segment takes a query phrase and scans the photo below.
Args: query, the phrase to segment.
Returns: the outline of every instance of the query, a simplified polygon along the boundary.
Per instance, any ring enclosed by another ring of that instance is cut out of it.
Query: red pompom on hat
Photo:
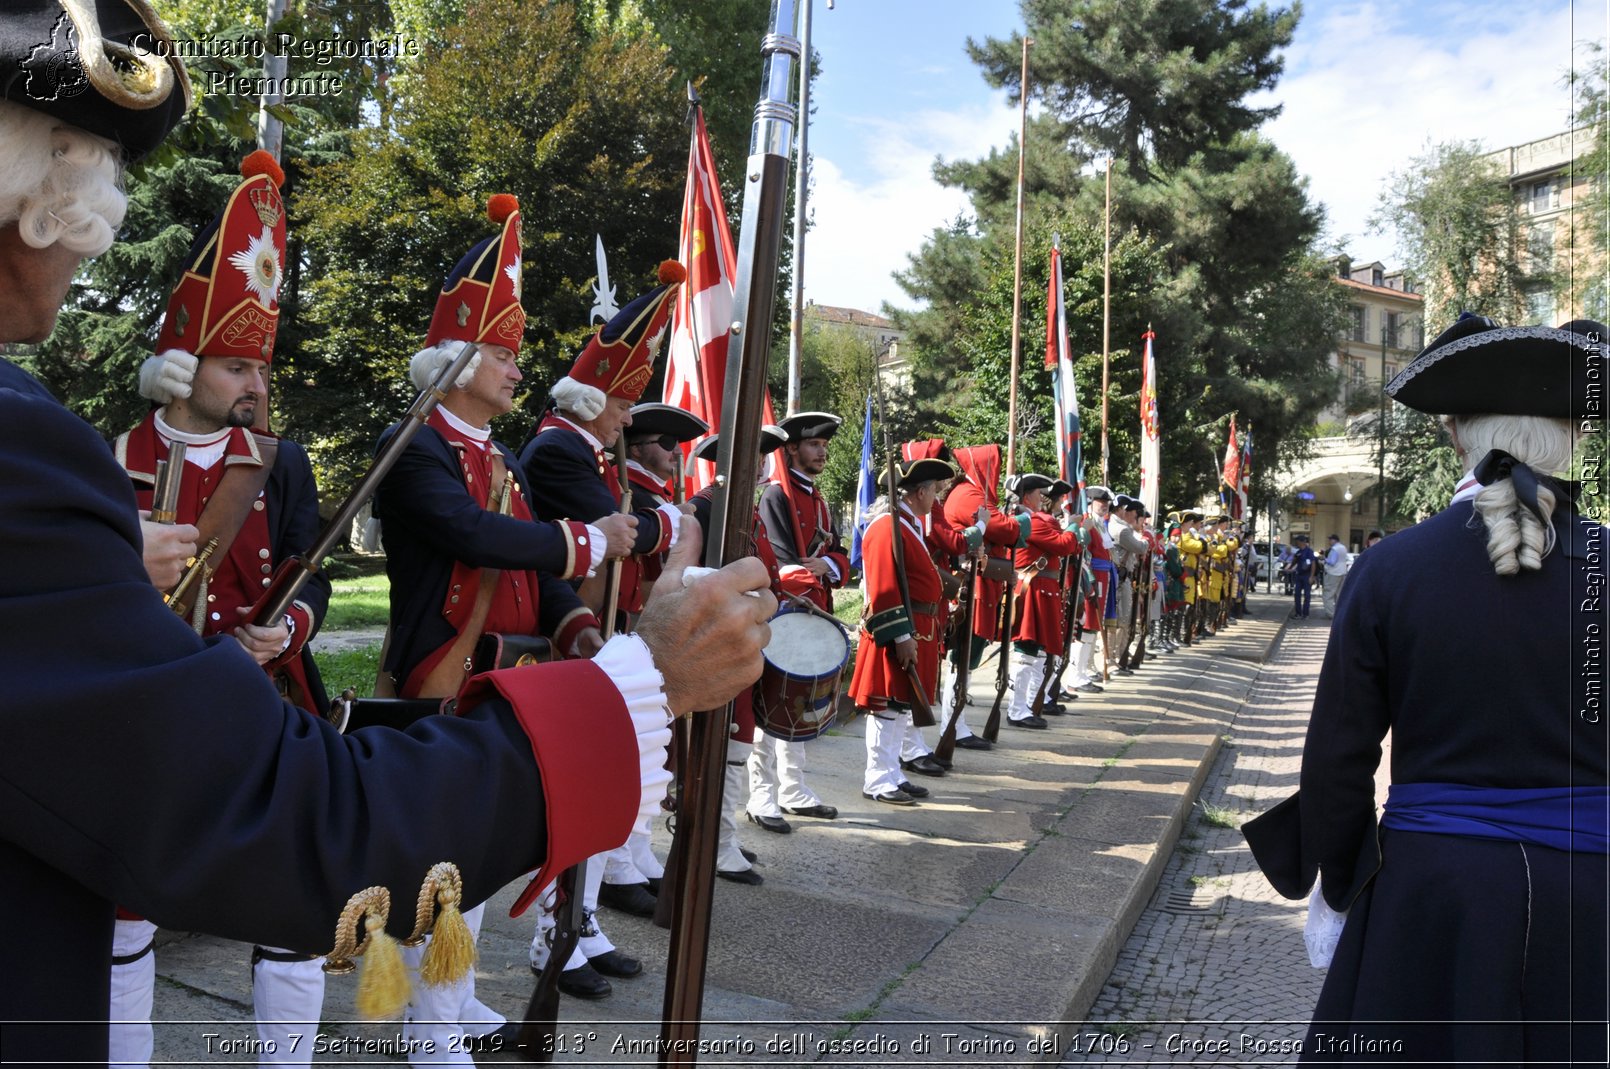
[[[278,297],[284,276],[286,237],[285,211],[280,189],[284,181],[283,171],[269,153],[257,149],[241,162],[242,180],[217,218],[198,236],[185,260],[186,268],[171,297],[158,338],[157,352],[177,349],[200,356],[241,357],[271,361],[279,311]]]
[[[558,408],[589,421],[602,412],[609,396],[637,403],[653,375],[653,366],[661,348],[678,288],[686,278],[686,269],[674,259],[661,262],[657,275],[662,284],[627,304],[591,338],[566,377],[559,379],[550,393]]]
[[[447,342],[473,342],[503,346],[519,352],[526,319],[521,303],[522,278],[521,227],[518,199],[509,193],[492,194],[487,203],[487,216],[501,227],[500,232],[474,245],[449,274],[437,300],[425,343],[427,348]]]

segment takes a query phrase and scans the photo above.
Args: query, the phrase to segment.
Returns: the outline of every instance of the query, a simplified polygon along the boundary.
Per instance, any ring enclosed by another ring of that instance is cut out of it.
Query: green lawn
[[[385,574],[333,580],[331,600],[321,630],[326,631],[346,630],[387,626],[389,610],[389,580]]]
[[[366,697],[372,694],[375,679],[379,666],[381,644],[377,642],[369,646],[336,652],[315,652],[314,657],[327,693],[333,699],[348,687],[353,688],[359,697]]]

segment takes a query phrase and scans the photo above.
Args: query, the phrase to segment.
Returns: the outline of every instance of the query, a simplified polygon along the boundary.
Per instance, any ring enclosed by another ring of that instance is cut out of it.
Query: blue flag
[[[873,444],[872,397],[870,392],[867,399],[859,476],[857,484],[856,505],[850,559],[851,566],[858,568],[862,565],[861,547],[863,536],[868,523],[868,513],[878,495],[878,481],[873,462]]]

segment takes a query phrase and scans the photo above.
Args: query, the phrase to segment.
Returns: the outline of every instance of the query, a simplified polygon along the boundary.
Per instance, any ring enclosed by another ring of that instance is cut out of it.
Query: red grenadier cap
[[[199,235],[186,259],[186,269],[171,297],[158,339],[157,352],[178,350],[199,356],[242,357],[271,361],[279,313],[278,297],[284,276],[286,236],[285,211],[280,189],[285,176],[271,154],[258,149],[244,159],[240,169],[244,179],[217,218]]]
[[[522,341],[526,318],[521,304],[522,282],[521,223],[518,200],[514,195],[499,193],[488,198],[487,215],[500,226],[500,232],[474,245],[451,271],[438,297],[425,343],[426,349],[447,342],[471,342],[503,346],[518,353]]]

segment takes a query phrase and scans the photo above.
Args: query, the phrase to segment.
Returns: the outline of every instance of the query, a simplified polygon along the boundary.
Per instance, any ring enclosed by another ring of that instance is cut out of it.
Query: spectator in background
[[[1292,618],[1307,619],[1310,611],[1312,581],[1318,562],[1306,534],[1296,534],[1294,538],[1294,549],[1286,569],[1286,573],[1292,584],[1294,603]]]
[[[1384,535],[1380,530],[1371,530],[1366,537],[1364,548],[1366,550],[1372,548],[1383,539]]]
[[[1333,618],[1335,613],[1344,581],[1351,564],[1351,556],[1337,534],[1333,533],[1328,537],[1329,547],[1323,561],[1323,583],[1322,594],[1324,615],[1328,619]]]

